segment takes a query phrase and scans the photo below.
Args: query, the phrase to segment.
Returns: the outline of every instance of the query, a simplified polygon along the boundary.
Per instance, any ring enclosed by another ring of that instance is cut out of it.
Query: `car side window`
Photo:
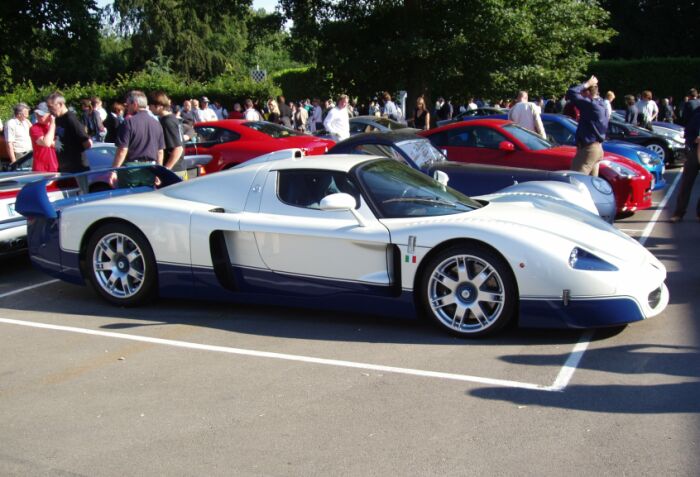
[[[359,191],[348,175],[342,172],[317,170],[295,170],[293,171],[279,171],[277,193],[279,200],[288,205],[305,208],[319,209],[321,200],[328,195],[341,192],[351,194],[355,199],[357,208],[360,203],[360,196]]]
[[[568,145],[575,144],[575,138],[573,134],[563,125],[557,122],[553,121],[544,121],[544,125],[548,140],[557,144],[562,145]]]
[[[236,133],[226,129],[214,127],[208,127],[201,126],[199,127],[195,127],[198,139],[198,143],[206,147],[212,146],[218,144],[230,142],[238,140],[241,137]]]
[[[447,145],[451,147],[476,147],[476,143],[471,128],[460,128],[458,129],[450,129],[448,132],[448,136]]]
[[[472,139],[475,143],[475,147],[493,149],[498,149],[500,143],[507,140],[507,138],[494,129],[485,127],[476,127],[471,130],[472,135]]]
[[[608,132],[609,134],[618,135],[622,135],[624,131],[620,127],[613,123],[609,123],[608,128]]]

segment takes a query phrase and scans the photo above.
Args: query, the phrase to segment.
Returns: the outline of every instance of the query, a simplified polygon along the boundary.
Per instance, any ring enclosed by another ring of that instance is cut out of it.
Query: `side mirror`
[[[509,152],[513,152],[515,149],[515,145],[512,143],[508,141],[503,141],[499,143],[498,149],[502,151]]]
[[[355,208],[356,204],[355,198],[349,194],[345,193],[336,193],[325,196],[320,202],[320,210],[329,211],[350,210]]]
[[[355,208],[356,206],[356,200],[352,195],[345,193],[335,193],[324,197],[320,202],[319,207],[321,211],[350,211],[358,222],[359,226],[363,227],[366,226],[366,222]]]
[[[449,182],[449,178],[448,174],[442,171],[436,170],[433,175],[433,178],[443,186],[447,186],[448,182]]]

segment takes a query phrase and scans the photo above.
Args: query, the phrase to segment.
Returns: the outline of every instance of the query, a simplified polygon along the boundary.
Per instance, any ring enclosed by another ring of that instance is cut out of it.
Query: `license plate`
[[[10,217],[16,216],[17,214],[15,210],[15,204],[13,203],[7,205],[8,213]]]

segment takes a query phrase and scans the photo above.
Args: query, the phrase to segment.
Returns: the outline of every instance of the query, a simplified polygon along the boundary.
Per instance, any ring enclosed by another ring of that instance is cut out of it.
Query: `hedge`
[[[147,93],[158,90],[165,91],[177,104],[188,98],[197,98],[206,95],[213,101],[218,100],[230,110],[236,101],[242,101],[248,97],[263,101],[269,97],[274,97],[282,92],[270,79],[262,82],[256,82],[247,77],[237,77],[230,75],[217,77],[208,82],[187,82],[178,76],[170,73],[155,73],[140,72],[130,75],[121,75],[110,84],[76,84],[60,87],[53,85],[37,87],[30,82],[17,85],[10,91],[0,96],[0,117],[4,121],[13,116],[13,106],[21,101],[32,107],[44,100],[49,94],[58,89],[62,91],[68,104],[79,110],[80,99],[100,96],[106,109],[112,101],[122,101],[129,90],[138,89]]]
[[[636,94],[646,90],[651,90],[655,97],[673,97],[676,106],[691,87],[700,88],[700,57],[678,57],[676,58],[654,58],[627,60],[601,60],[590,65],[588,73],[596,75],[600,82],[601,94],[610,90],[615,92],[617,98],[616,103],[623,105],[622,97],[627,94]]]

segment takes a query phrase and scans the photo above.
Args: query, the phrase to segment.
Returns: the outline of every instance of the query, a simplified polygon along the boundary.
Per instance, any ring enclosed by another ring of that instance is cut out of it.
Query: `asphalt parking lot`
[[[668,224],[675,193],[655,192],[655,207],[618,221],[615,225],[644,243],[667,266],[671,303],[661,316],[620,329],[591,332],[511,329],[499,337],[476,341],[457,340],[426,324],[381,317],[280,308],[169,301],[138,309],[115,308],[103,302],[89,289],[61,283],[31,269],[26,256],[3,261],[0,278],[0,475],[592,475],[698,475],[700,428],[700,266],[700,224],[690,213],[682,224]],[[666,172],[671,190],[679,170]]]

